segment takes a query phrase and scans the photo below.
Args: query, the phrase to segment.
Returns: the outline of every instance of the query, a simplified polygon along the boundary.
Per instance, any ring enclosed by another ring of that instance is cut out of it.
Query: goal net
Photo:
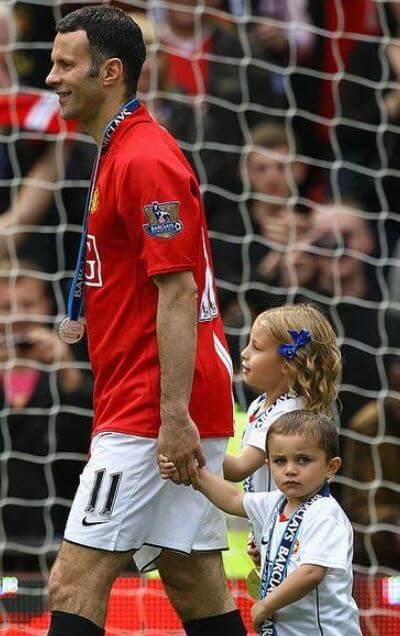
[[[220,305],[234,363],[235,398],[243,411],[253,396],[240,377],[240,352],[247,340],[252,320],[261,310],[284,303],[314,301],[328,314],[338,334],[344,362],[339,405],[335,413],[340,430],[343,467],[333,488],[355,528],[355,569],[365,633],[398,633],[399,628],[400,492],[398,473],[400,406],[400,258],[398,201],[400,168],[400,13],[397,2],[378,0],[198,0],[132,0],[115,3],[133,15],[143,29],[148,55],[139,83],[139,96],[159,122],[175,135],[199,179],[212,243]],[[0,447],[0,549],[2,556],[4,621],[11,620],[13,595],[32,599],[30,613],[43,615],[42,599],[48,570],[57,549],[88,445],[91,415],[91,376],[84,346],[67,350],[57,340],[55,327],[64,315],[79,242],[85,198],[96,149],[77,123],[63,121],[58,113],[58,98],[45,87],[56,23],[68,11],[86,3],[48,0],[3,1],[0,6]],[[127,591],[137,599],[147,595],[147,581]],[[155,633],[173,633],[173,626],[153,627]],[[29,583],[17,589],[21,570]],[[43,624],[33,624],[31,633],[43,633]],[[237,582],[237,597],[245,598],[245,592]]]

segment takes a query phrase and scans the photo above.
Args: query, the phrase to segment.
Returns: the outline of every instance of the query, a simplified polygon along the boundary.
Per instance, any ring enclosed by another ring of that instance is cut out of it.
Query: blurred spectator
[[[371,255],[375,247],[375,237],[370,225],[365,219],[361,210],[348,206],[325,206],[314,211],[311,220],[310,228],[302,247],[303,251],[307,251],[307,245],[314,257],[310,263],[309,277],[302,276],[303,280],[303,285],[315,280],[311,287],[316,287],[320,293],[330,297],[335,295],[343,297],[376,300],[380,299],[380,290],[376,278],[375,268],[368,266],[366,256]],[[297,282],[290,280],[290,267],[283,279],[284,284],[289,285]],[[295,268],[297,254],[294,250],[290,256],[289,264]]]
[[[253,54],[269,61],[279,67],[296,66],[302,64],[309,58],[315,42],[315,35],[312,29],[311,18],[309,13],[307,0],[252,0],[251,5],[252,14],[250,18],[249,31]],[[285,75],[275,71],[273,84],[276,92],[281,93],[286,100]]]
[[[237,204],[214,201],[214,213],[207,209],[217,279],[227,282],[237,287],[241,285],[245,287],[244,295],[251,310],[256,313],[265,308],[269,300],[268,295],[259,283],[274,285],[279,275],[279,264],[281,256],[301,237],[307,226],[307,211],[297,205],[302,184],[307,172],[307,166],[296,159],[298,148],[290,147],[296,143],[294,137],[290,140],[285,126],[277,123],[264,123],[251,130],[251,144],[242,157],[242,179],[247,203]],[[246,322],[236,293],[225,287],[219,289],[219,296],[226,327],[242,328]],[[235,366],[239,365],[239,344],[237,338],[229,338]]]
[[[251,242],[245,242],[246,248],[245,253],[243,243],[234,245],[229,239],[214,240],[213,244],[217,277],[237,283],[242,280],[244,265],[243,259],[248,259],[250,270],[243,280],[273,282],[276,276],[280,254],[301,237],[307,223],[307,212],[297,205],[301,190],[301,186],[307,173],[307,166],[296,159],[298,148],[290,148],[295,142],[294,136],[291,144],[285,125],[276,123],[264,123],[251,130],[251,147],[242,157],[242,178],[248,201],[246,210],[239,210],[230,204],[223,209],[221,205],[214,203],[215,212],[212,216],[208,208],[209,228],[225,234],[238,236],[253,235]],[[256,298],[248,298],[252,303],[256,302]]]
[[[159,42],[152,14],[141,12],[130,12],[130,15],[141,28],[146,46],[146,58],[138,82],[138,96],[141,102],[145,104],[156,120],[170,132],[182,144],[185,152],[185,143],[193,142],[195,138],[196,125],[195,116],[192,105],[188,103],[187,96],[171,83],[168,54]],[[189,152],[187,159],[191,159]]]
[[[315,124],[308,115],[317,113],[318,103],[316,99],[320,89],[320,81],[311,70],[320,70],[320,51],[317,46],[318,42],[315,21],[319,19],[322,10],[321,3],[314,0],[252,0],[247,5],[251,11],[247,25],[250,48],[253,58],[268,68],[271,75],[272,86],[277,102],[281,105],[283,114],[286,120],[289,108],[296,108],[291,112],[290,119],[291,125],[301,139],[303,154],[311,156],[319,156],[315,132]],[[314,170],[309,173],[310,184],[315,180]]]
[[[349,57],[362,39],[366,41],[368,36],[379,34],[379,21],[375,6],[375,0],[353,0],[349,3],[345,0],[326,0],[322,3],[318,0],[309,0],[316,25],[319,29],[318,39],[316,47],[318,54],[318,68],[323,74],[319,82],[319,86],[314,85],[312,93],[316,99],[318,112],[325,120],[318,125],[319,141],[323,140],[328,142],[335,136],[336,124],[334,118],[341,115],[338,93],[343,71],[348,70]],[[327,154],[331,157],[335,152],[335,148],[330,148]],[[324,154],[321,149],[319,155]]]
[[[248,134],[248,129],[266,117],[265,108],[269,108],[269,116],[273,115],[277,103],[272,89],[269,72],[253,63],[252,58],[244,65],[240,63],[245,54],[240,37],[214,19],[208,9],[218,8],[220,0],[208,0],[204,7],[195,0],[179,0],[171,7],[159,11],[156,21],[159,39],[167,54],[170,89],[179,91],[187,96],[187,102],[192,108],[194,124],[191,128],[189,137],[185,141],[195,146],[193,162],[198,169],[203,180],[205,176],[210,183],[231,191],[236,187],[232,174],[240,156],[240,148]],[[201,167],[196,166],[196,157],[201,159]],[[196,147],[200,142],[202,149]],[[207,149],[207,144],[214,146]]]
[[[351,521],[366,530],[372,520],[377,524],[393,525],[392,531],[388,528],[376,530],[373,534],[363,533],[361,529],[355,529],[355,561],[363,566],[375,566],[377,562],[382,567],[393,568],[400,560],[400,541],[398,530],[400,523],[400,492],[389,484],[397,485],[399,481],[398,462],[400,439],[400,359],[394,356],[389,364],[388,375],[388,386],[393,394],[382,401],[370,402],[354,415],[349,426],[349,434],[354,433],[354,437],[349,437],[346,442],[343,460],[343,471],[346,481],[342,488],[342,496],[341,501]]]
[[[290,249],[290,245],[299,240],[307,227],[307,212],[296,205],[307,171],[307,166],[296,159],[297,147],[290,152],[290,143],[285,125],[276,124],[265,124],[252,130],[252,142],[254,146],[247,159],[247,175],[252,197],[249,207],[255,238],[250,247],[249,255],[252,268],[251,281],[258,280],[272,282],[276,275],[280,256],[285,250]]]
[[[3,260],[0,264],[0,397],[1,404],[0,452],[8,455],[3,461],[0,479],[2,497],[1,520],[1,541],[20,544],[20,553],[6,547],[5,556],[8,567],[30,567],[29,548],[34,548],[47,543],[54,550],[63,530],[69,508],[88,449],[91,425],[91,378],[76,362],[72,348],[61,342],[52,325],[54,308],[50,289],[42,273],[29,261],[10,263]]]
[[[33,260],[44,270],[53,272],[73,268],[79,239],[80,229],[87,189],[85,182],[89,180],[95,147],[87,142],[62,143],[62,138],[56,143],[49,141],[47,136],[76,129],[76,124],[65,125],[58,116],[58,97],[47,91],[38,92],[16,91],[14,67],[10,55],[0,51],[0,88],[11,89],[3,93],[0,102],[0,128],[4,141],[0,142],[0,204],[0,257],[14,257],[17,252],[23,257]],[[15,24],[10,8],[0,4],[0,42],[10,43],[15,31]],[[47,232],[40,227],[35,231],[32,226],[48,225]],[[54,187],[55,182],[59,182],[59,188]],[[65,184],[59,181],[64,176]]]
[[[343,197],[357,197],[366,209],[379,213],[381,209],[398,212],[399,177],[389,171],[400,171],[400,40],[400,1],[380,5],[379,15],[384,33],[390,35],[391,41],[385,45],[380,38],[363,41],[359,41],[350,58],[346,75],[341,84],[340,99],[342,120],[340,121],[337,132],[343,159],[354,166],[347,165],[339,171],[339,185]],[[390,219],[378,227],[385,230],[388,249],[391,254],[399,234],[399,223]],[[382,127],[384,121],[387,125]]]
[[[54,36],[55,24],[55,13],[52,6],[45,6],[46,3],[16,2],[14,6],[14,14],[19,45],[13,53],[13,59],[19,79],[20,85],[39,88],[45,88],[45,80],[50,62],[51,43]]]
[[[314,211],[310,220],[310,228],[302,241],[289,252],[282,264],[281,282],[283,286],[301,287],[300,291],[307,295],[309,289],[313,298],[325,303],[339,334],[343,338],[342,353],[344,361],[342,382],[344,388],[340,396],[343,408],[341,422],[346,427],[350,418],[368,399],[368,391],[378,392],[381,387],[379,364],[382,327],[378,301],[381,297],[381,291],[377,282],[375,269],[368,264],[368,258],[374,250],[375,242],[374,233],[360,210],[346,206],[326,206]]]

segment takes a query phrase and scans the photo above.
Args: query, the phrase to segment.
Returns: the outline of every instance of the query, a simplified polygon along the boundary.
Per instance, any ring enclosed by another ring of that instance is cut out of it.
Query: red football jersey
[[[160,424],[160,374],[156,330],[158,290],[151,277],[163,273],[191,270],[198,287],[199,309],[197,354],[189,409],[202,437],[230,436],[233,432],[233,418],[231,376],[231,362],[223,332],[222,321],[217,307],[210,249],[197,180],[173,138],[152,119],[145,107],[141,107],[119,124],[101,161],[92,199],[88,225],[85,282],[85,310],[90,356],[94,377],[94,434],[104,431],[122,432],[157,438]]]

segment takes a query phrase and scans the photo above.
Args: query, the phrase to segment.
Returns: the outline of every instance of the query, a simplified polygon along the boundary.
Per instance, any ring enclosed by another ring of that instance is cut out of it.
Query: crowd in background
[[[139,86],[139,96],[159,122],[177,138],[200,180],[212,243],[221,309],[236,370],[235,395],[244,408],[253,395],[240,382],[240,350],[245,344],[252,318],[264,309],[288,301],[309,299],[325,309],[340,337],[344,369],[337,419],[341,426],[344,467],[338,479],[341,500],[356,527],[356,563],[386,566],[400,558],[400,543],[396,528],[400,520],[400,494],[397,465],[400,412],[400,244],[398,203],[400,188],[400,1],[341,0],[174,0],[172,8],[131,1],[117,4],[130,12],[142,27],[148,51]],[[59,343],[53,327],[65,311],[65,300],[76,256],[85,201],[95,147],[74,122],[66,124],[57,115],[57,98],[45,91],[55,22],[78,5],[18,2],[0,5],[0,428],[1,454],[7,460],[0,472],[1,506],[0,540],[5,545],[5,567],[30,567],[26,559],[45,558],[56,547],[86,452],[90,433],[91,380],[84,348],[71,349]],[[28,531],[23,519],[28,508],[31,520]],[[367,527],[377,524],[371,538]]]

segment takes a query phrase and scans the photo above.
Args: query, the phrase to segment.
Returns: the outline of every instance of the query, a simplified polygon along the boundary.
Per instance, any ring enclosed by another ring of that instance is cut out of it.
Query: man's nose
[[[47,76],[45,81],[47,85],[53,87],[58,84],[58,80],[57,77],[56,72],[53,66]]]

